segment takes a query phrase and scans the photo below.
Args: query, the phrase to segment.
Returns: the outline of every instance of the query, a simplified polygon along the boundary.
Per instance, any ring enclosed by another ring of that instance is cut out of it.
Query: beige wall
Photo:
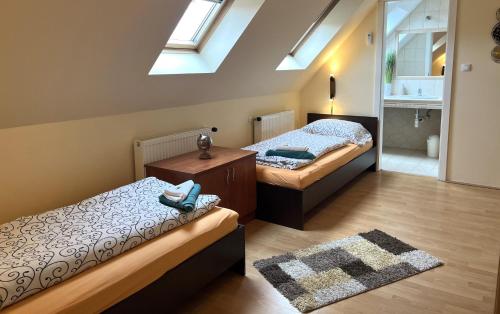
[[[454,64],[454,77],[452,99],[448,174],[448,178],[454,181],[496,187],[500,188],[500,125],[499,121],[500,113],[500,65],[493,62],[490,57],[490,52],[495,45],[490,35],[492,27],[496,24],[495,13],[500,6],[500,0],[484,0],[478,1],[460,0],[458,4],[457,31]],[[472,63],[472,72],[459,72],[461,63]]]
[[[144,138],[202,126],[218,126],[221,132],[216,136],[216,144],[238,147],[248,144],[251,139],[251,125],[248,117],[292,108],[299,112],[303,124],[306,112],[329,112],[329,74],[333,72],[337,80],[337,96],[334,103],[335,113],[372,115],[375,62],[375,45],[367,46],[365,42],[366,33],[376,31],[377,10],[373,10],[339,47],[298,94],[294,93],[224,101],[166,109],[4,129],[0,129],[0,142],[2,146],[0,168],[0,222],[75,202],[84,198],[129,182],[133,177],[132,139]],[[481,185],[500,187],[500,124],[498,120],[500,113],[500,90],[497,85],[500,80],[500,65],[491,62],[489,55],[494,44],[489,35],[494,23],[498,0],[469,1],[459,0],[459,6],[451,121],[448,176],[450,180]],[[459,63],[473,63],[473,71],[469,73],[458,72]]]
[[[274,0],[265,2],[216,72],[209,74],[148,76],[149,71],[188,4],[189,0],[144,0],[134,1],[112,0],[43,0],[0,0],[0,129],[29,125],[73,120],[192,105],[217,101],[278,94],[298,91],[305,81],[305,77],[315,65],[305,71],[275,71],[277,66],[326,5],[329,0]]]
[[[215,145],[238,147],[250,144],[252,136],[252,125],[248,118],[263,114],[288,109],[298,110],[299,99],[297,93],[233,100],[190,106],[129,114],[37,125],[0,130],[0,142],[2,146],[0,169],[0,223],[8,221],[22,215],[26,215],[70,204],[99,193],[133,181],[133,155],[132,140],[139,138],[146,138],[203,126],[217,126],[219,130],[215,137]]]
[[[330,113],[329,90],[329,77],[330,73],[334,74],[337,88],[336,97],[333,103],[334,107],[334,113],[339,114],[354,114],[373,115],[373,103],[375,71],[375,44],[371,45],[366,45],[366,37],[367,33],[376,31],[377,10],[373,9],[355,30],[351,34],[333,53],[327,62],[318,71],[303,88],[300,93],[301,107],[301,117],[305,119],[305,114],[309,112]],[[305,123],[304,119],[300,123]]]
[[[275,71],[276,67],[304,31],[314,20],[328,1],[277,0],[266,1],[216,73],[200,75],[149,76],[147,73],[186,6],[186,0],[158,1],[152,0],[123,2],[118,0],[102,1],[94,0],[66,2],[59,0],[4,1],[0,6],[0,52],[0,148],[0,222],[20,216],[68,204],[131,181],[133,176],[132,139],[154,136],[205,125],[220,127],[220,132],[216,137],[216,144],[238,147],[248,144],[251,138],[250,116],[294,108],[299,114],[299,97],[297,92],[324,60],[321,54],[306,71]],[[343,39],[377,0],[365,0],[359,10],[336,36]]]

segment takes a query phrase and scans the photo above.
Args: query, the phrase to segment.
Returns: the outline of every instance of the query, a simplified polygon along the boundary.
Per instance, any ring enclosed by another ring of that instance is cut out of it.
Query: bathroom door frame
[[[450,109],[452,92],[453,72],[455,43],[457,8],[457,4],[458,0],[449,0],[447,38],[445,73],[443,92],[443,106],[441,114],[440,139],[438,180],[444,181],[448,181],[447,172],[448,151],[449,139]],[[384,77],[384,61],[386,24],[385,3],[398,0],[378,0],[377,13],[377,29],[376,50],[376,61],[374,95],[374,113],[379,119],[378,157],[377,170],[380,170],[383,147],[384,95],[383,81]]]

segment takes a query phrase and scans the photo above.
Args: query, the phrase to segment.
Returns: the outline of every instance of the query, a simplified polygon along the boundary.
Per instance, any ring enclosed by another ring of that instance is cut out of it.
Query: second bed
[[[324,119],[331,119],[344,120],[359,123],[370,133],[372,139],[361,145],[349,144],[331,151],[321,156],[311,163],[297,169],[284,169],[261,164],[257,164],[257,205],[256,218],[293,228],[303,230],[307,214],[321,202],[365,171],[369,170],[376,171],[377,153],[378,119],[374,117],[331,115],[325,114],[307,113],[307,124]]]

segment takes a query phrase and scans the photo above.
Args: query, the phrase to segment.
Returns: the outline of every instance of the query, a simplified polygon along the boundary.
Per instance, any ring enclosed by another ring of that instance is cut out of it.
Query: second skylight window
[[[224,0],[192,0],[173,32],[167,43],[166,48],[173,49],[192,49],[196,50],[214,23],[222,8]]]

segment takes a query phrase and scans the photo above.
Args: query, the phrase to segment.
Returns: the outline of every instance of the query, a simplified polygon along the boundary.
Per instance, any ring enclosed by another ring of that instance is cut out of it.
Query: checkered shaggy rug
[[[254,265],[265,278],[301,312],[308,312],[318,308],[341,300],[382,286],[425,271],[443,264],[438,259],[399,240],[379,230],[374,230],[369,232],[322,244],[282,255],[256,261]]]

